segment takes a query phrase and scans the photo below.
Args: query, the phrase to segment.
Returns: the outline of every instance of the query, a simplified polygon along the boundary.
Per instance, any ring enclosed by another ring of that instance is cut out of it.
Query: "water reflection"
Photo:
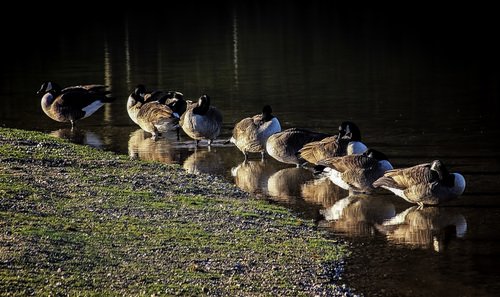
[[[304,200],[310,203],[320,205],[325,208],[331,207],[335,202],[345,196],[348,192],[337,186],[327,177],[325,177],[318,179],[310,180],[301,185],[301,195]]]
[[[275,200],[289,201],[295,198],[300,197],[301,193],[302,184],[314,178],[313,173],[307,169],[294,167],[295,168],[288,168],[282,169],[276,172],[269,177],[267,184],[268,195],[269,195]]]
[[[138,159],[150,161],[158,161],[169,164],[181,164],[183,160],[187,157],[187,152],[177,149],[173,144],[173,139],[165,138],[160,138],[156,141],[151,138],[149,133],[146,132],[141,129],[138,129],[130,134],[130,137],[128,143],[128,150],[129,156],[133,159]],[[163,136],[170,137],[168,136],[174,137],[168,133],[164,133]]]
[[[231,175],[234,177],[234,181],[237,186],[244,191],[255,194],[260,194],[268,192],[267,186],[270,176],[276,171],[275,168],[270,165],[267,160],[246,160],[231,169]]]
[[[63,128],[50,132],[50,135],[59,138],[67,140],[73,143],[87,145],[97,148],[103,148],[103,142],[99,135],[93,132],[79,129],[79,128]]]
[[[320,211],[326,220],[319,222],[320,227],[327,228],[339,233],[346,234],[352,236],[370,236],[376,234],[375,224],[379,224],[395,216],[396,212],[393,204],[385,199],[373,196],[362,194],[351,194],[337,201],[330,207]]]
[[[414,247],[428,249],[433,249],[437,252],[444,251],[452,238],[462,238],[465,234],[467,230],[467,223],[465,217],[461,214],[452,209],[447,208],[427,207],[420,209],[416,206],[407,209],[390,220],[376,226],[379,231],[386,236],[389,241],[398,244],[402,244]]]
[[[194,174],[206,173],[219,175],[223,175],[226,168],[225,167],[220,154],[218,154],[216,150],[212,149],[211,150],[198,148],[183,162],[183,168],[188,172]]]

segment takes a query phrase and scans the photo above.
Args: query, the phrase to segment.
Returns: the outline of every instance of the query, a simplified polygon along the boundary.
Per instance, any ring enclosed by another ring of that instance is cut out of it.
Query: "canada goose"
[[[152,139],[156,140],[161,133],[173,130],[177,127],[178,121],[178,115],[173,112],[169,107],[157,101],[150,99],[154,96],[146,96],[146,91],[144,85],[138,85],[130,95],[127,102],[127,110],[129,117],[145,131],[152,134]]]
[[[306,144],[299,152],[301,157],[310,163],[315,164],[324,159],[341,156],[364,153],[367,149],[366,145],[361,142],[361,134],[357,125],[352,122],[346,121],[339,126],[339,134]]]
[[[297,128],[291,128],[271,135],[266,142],[266,150],[269,155],[281,162],[289,164],[294,164],[298,167],[306,162],[298,155],[298,151],[306,144],[313,141],[317,141],[329,136],[330,135]]]
[[[382,176],[383,176],[384,172],[393,168],[384,154],[374,149],[370,149],[362,154],[344,156],[325,159],[319,162],[315,169],[321,172],[325,172],[332,182],[344,189],[356,192],[365,193],[370,193],[374,188],[372,183]]]
[[[216,107],[210,105],[210,97],[207,95],[202,95],[196,104],[192,104],[188,106],[186,112],[181,116],[180,125],[183,130],[187,135],[195,140],[197,147],[200,139],[207,139],[209,147],[211,145],[213,140],[220,134],[222,123],[222,115]]]
[[[395,243],[433,249],[437,252],[441,252],[445,249],[450,237],[460,238],[464,237],[467,229],[467,223],[465,217],[454,210],[446,208],[429,207],[421,209],[417,206],[413,206],[398,214],[393,218],[375,226],[379,232],[387,236],[388,240]]]
[[[442,161],[435,160],[430,163],[420,164],[413,167],[389,170],[372,185],[375,187],[381,187],[389,190],[409,202],[418,204],[421,208],[425,205],[435,205],[455,199],[459,197],[464,192],[466,184],[464,177],[458,173],[449,173]]]
[[[91,115],[106,103],[112,102],[115,99],[111,97],[110,92],[106,90],[108,86],[94,84],[90,85],[80,85],[67,87],[63,89],[54,82],[44,82],[37,94],[43,94],[41,101],[41,106],[44,113],[55,121],[64,122],[70,122],[73,128],[77,121]]]
[[[230,142],[234,143],[239,150],[245,155],[245,161],[248,157],[248,153],[261,153],[262,159],[264,159],[266,142],[269,137],[274,134],[281,131],[281,126],[279,121],[272,113],[271,106],[267,105],[262,108],[262,114],[257,114],[252,117],[248,117],[240,121],[235,125]]]

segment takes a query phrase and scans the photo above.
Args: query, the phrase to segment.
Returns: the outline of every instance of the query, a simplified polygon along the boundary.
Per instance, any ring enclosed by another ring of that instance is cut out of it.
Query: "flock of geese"
[[[435,205],[458,198],[465,191],[465,179],[460,173],[450,173],[442,161],[438,160],[405,168],[394,169],[385,154],[372,148],[368,148],[361,140],[361,132],[357,125],[348,121],[341,123],[338,134],[332,135],[296,128],[282,130],[278,118],[273,115],[271,106],[265,105],[260,114],[245,118],[236,123],[230,140],[244,155],[246,161],[250,154],[260,154],[263,159],[266,154],[281,162],[300,166],[312,164],[316,174],[327,176],[335,185],[354,193],[370,194],[375,188],[384,188],[411,203],[417,204],[420,209],[425,205]],[[142,129],[151,134],[154,141],[164,133],[177,132],[178,139],[180,128],[199,145],[200,140],[208,140],[208,147],[220,135],[222,124],[222,113],[212,105],[208,95],[203,95],[195,102],[184,100],[182,93],[175,91],[161,91],[147,92],[145,85],[138,85],[127,99],[127,111],[131,119]],[[42,110],[52,119],[61,122],[70,122],[73,128],[76,122],[91,115],[106,103],[114,101],[109,92],[104,85],[82,85],[63,88],[52,82],[45,82],[38,93],[43,95],[41,101]]]

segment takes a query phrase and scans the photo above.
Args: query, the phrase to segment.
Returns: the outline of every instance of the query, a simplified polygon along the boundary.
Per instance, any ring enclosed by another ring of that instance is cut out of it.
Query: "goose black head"
[[[344,138],[349,139],[353,141],[360,141],[361,139],[361,134],[360,130],[358,126],[352,122],[348,121],[343,121],[339,127],[339,134],[338,139]]]
[[[140,84],[138,84],[134,90],[134,92],[133,93],[138,96],[143,97],[146,93],[146,89],[144,85]]]
[[[440,180],[444,180],[446,178],[450,175],[446,167],[442,161],[440,160],[433,160],[431,164],[431,170],[437,173],[438,175]]]
[[[367,157],[373,158],[379,161],[386,160],[388,160],[388,157],[383,153],[377,150],[369,148],[365,153],[364,151],[363,155],[369,156]]]
[[[210,105],[210,98],[208,95],[204,94],[199,99],[197,103],[197,106],[193,109],[193,113],[195,114],[204,115],[208,112]]]
[[[54,93],[58,93],[61,91],[61,87],[57,84],[53,82],[47,81],[49,82],[44,82],[41,86],[40,90],[36,93],[39,94],[44,94],[49,92]]]
[[[271,120],[274,116],[272,114],[272,109],[270,105],[265,105],[262,110],[262,115],[263,121],[267,121]]]

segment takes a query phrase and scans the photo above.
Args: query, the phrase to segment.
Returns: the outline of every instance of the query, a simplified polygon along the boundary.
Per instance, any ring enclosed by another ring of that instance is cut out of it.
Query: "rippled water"
[[[420,18],[392,14],[379,10],[330,7],[316,1],[304,6],[255,2],[226,5],[219,8],[203,7],[195,10],[179,5],[175,13],[167,15],[118,12],[115,19],[97,19],[91,24],[78,22],[83,16],[73,16],[77,22],[63,25],[55,18],[42,23],[36,32],[29,27],[7,35],[18,47],[8,49],[10,59],[4,61],[0,78],[0,125],[40,131],[76,142],[128,155],[132,158],[179,164],[192,173],[203,172],[222,176],[242,189],[291,208],[305,218],[316,220],[319,227],[349,239],[356,248],[346,271],[347,281],[362,291],[401,296],[488,296],[500,291],[500,232],[497,220],[500,215],[500,155],[495,143],[499,136],[499,60],[491,40],[488,17],[469,26],[452,16],[442,20],[438,13],[425,15],[425,25],[416,22]],[[257,154],[246,163],[237,148],[223,143],[230,137],[233,125],[242,118],[258,113],[264,104],[270,104],[284,128],[299,127],[333,134],[342,120],[352,120],[360,126],[364,143],[386,153],[395,167],[409,166],[439,158],[453,171],[461,172],[468,182],[463,198],[441,207],[432,207],[419,211],[410,204],[384,191],[368,196],[350,195],[327,180],[315,178],[309,169],[291,167],[269,158],[262,162]],[[151,89],[178,90],[194,101],[205,92],[224,115],[223,133],[210,151],[205,146],[195,149],[193,141],[183,133],[178,141],[173,133],[155,142],[128,118],[125,106],[127,96],[138,82]],[[108,84],[117,99],[80,123],[76,130],[48,119],[40,109],[40,98],[35,95],[42,82],[51,79],[63,86],[86,83]],[[474,16],[477,11],[460,11]]]

